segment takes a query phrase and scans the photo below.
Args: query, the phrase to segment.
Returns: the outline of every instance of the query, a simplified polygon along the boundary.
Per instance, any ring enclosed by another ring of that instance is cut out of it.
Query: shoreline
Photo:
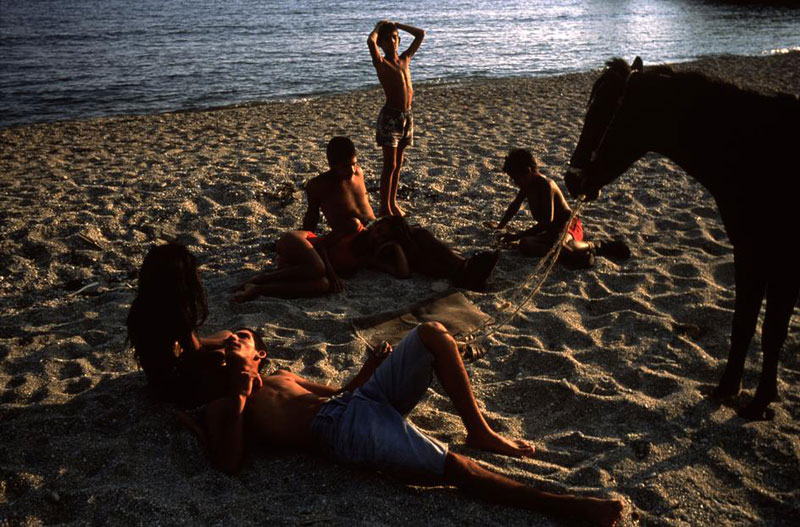
[[[0,128],[0,523],[39,525],[190,523],[201,524],[485,524],[554,526],[564,524],[540,515],[474,502],[450,489],[413,487],[293,452],[274,452],[265,444],[253,449],[241,474],[231,478],[211,470],[194,438],[174,423],[172,410],[152,400],[126,342],[124,321],[136,288],[136,271],[151,244],[180,240],[199,258],[211,314],[200,334],[228,327],[254,327],[263,333],[270,353],[268,370],[283,368],[324,383],[339,384],[354,374],[367,352],[350,328],[351,319],[394,310],[432,296],[442,284],[418,275],[402,281],[367,270],[346,281],[344,293],[311,299],[259,299],[242,305],[228,303],[230,289],[243,278],[276,263],[271,244],[281,232],[299,226],[305,209],[303,182],[325,169],[325,143],[333,135],[350,134],[357,147],[372,203],[376,203],[381,152],[374,144],[374,120],[383,101],[378,88],[296,103],[266,103],[247,108],[105,118]],[[733,304],[733,252],[710,195],[667,159],[649,154],[581,212],[587,239],[624,238],[634,253],[626,263],[602,259],[589,271],[555,268],[538,295],[513,322],[490,337],[488,354],[468,367],[476,396],[490,424],[501,434],[529,439],[538,449],[533,459],[514,459],[466,448],[463,425],[437,383],[409,418],[417,427],[496,471],[547,490],[625,498],[635,513],[624,525],[682,527],[692,525],[791,525],[800,512],[800,309],[795,308],[779,371],[779,393],[772,421],[744,422],[732,408],[713,406],[704,393],[717,381],[727,358]],[[546,174],[563,188],[562,172],[577,141],[595,71],[550,77],[509,79],[442,86],[417,86],[415,108],[416,137],[400,179],[400,199],[410,216],[465,255],[496,246],[496,234],[480,226],[483,220],[500,218],[516,191],[498,168],[510,147],[532,147]],[[800,94],[800,52],[766,57],[724,56],[675,66],[679,69],[697,67],[748,87]],[[538,261],[504,250],[488,292],[465,295],[489,316],[499,315]],[[758,342],[753,341],[747,363],[742,401],[752,396],[760,369]],[[510,227],[523,229],[530,216],[522,210]]]
[[[288,96],[278,96],[272,98],[205,107],[172,109],[141,113],[113,113],[74,119],[68,118],[51,121],[41,121],[0,126],[0,130],[19,127],[86,121],[102,119],[168,115],[174,114],[221,111],[242,108],[250,108],[276,104],[300,104],[313,100],[332,98],[365,92],[380,91],[380,85],[376,83],[372,85],[339,92],[312,92]],[[572,75],[592,74],[602,69],[603,65],[599,63],[596,68],[590,70],[574,71],[523,76],[497,76],[485,75],[429,79],[415,82],[415,87],[424,89],[439,86],[480,84],[486,82],[496,82],[530,80],[553,78]],[[657,62],[652,64],[673,66],[679,68],[692,64],[701,64],[728,58],[739,59],[759,59],[795,53],[800,53],[800,47],[783,50],[777,50],[759,55],[737,55],[729,54],[704,56],[675,62]],[[622,57],[630,62],[634,57]]]

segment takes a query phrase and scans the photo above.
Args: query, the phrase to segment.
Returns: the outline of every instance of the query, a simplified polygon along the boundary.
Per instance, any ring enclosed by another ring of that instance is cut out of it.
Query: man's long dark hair
[[[139,272],[138,288],[137,295],[132,304],[127,319],[128,337],[134,347],[134,354],[142,366],[147,370],[147,362],[160,361],[154,354],[171,353],[174,342],[183,340],[203,324],[208,315],[207,299],[198,275],[196,258],[182,245],[175,242],[153,247],[146,256]]]

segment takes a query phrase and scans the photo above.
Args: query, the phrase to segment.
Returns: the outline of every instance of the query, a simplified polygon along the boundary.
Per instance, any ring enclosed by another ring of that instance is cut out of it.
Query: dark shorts
[[[400,146],[413,146],[413,137],[414,133],[413,118],[413,114],[411,109],[403,111],[385,105],[380,111],[376,125],[376,139],[378,146],[390,146],[396,148]]]
[[[316,444],[324,454],[338,462],[357,465],[400,475],[443,475],[447,446],[421,432],[405,418],[426,392],[431,381],[433,370],[433,356],[422,342],[415,328],[405,337],[365,384],[352,393],[346,392],[323,405],[311,424],[311,434]]]

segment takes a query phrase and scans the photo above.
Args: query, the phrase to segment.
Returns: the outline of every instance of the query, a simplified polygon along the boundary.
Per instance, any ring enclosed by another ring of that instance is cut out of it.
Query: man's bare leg
[[[439,380],[456,407],[467,431],[466,445],[479,449],[517,457],[533,457],[535,450],[533,446],[523,440],[510,440],[501,436],[491,429],[479,409],[472,390],[469,379],[455,341],[444,326],[436,322],[429,322],[418,326],[418,333],[424,345],[435,357],[434,368]]]
[[[623,504],[620,500],[601,499],[564,494],[562,495],[541,491],[485,469],[467,457],[449,452],[445,461],[444,482],[455,486],[470,496],[493,503],[532,510],[546,514],[581,519],[600,525],[609,527],[617,525],[622,516]]]
[[[397,158],[397,152],[398,148],[393,146],[383,145],[383,165],[380,184],[380,205],[378,215],[380,217],[392,215],[392,209],[391,204],[392,198],[393,178],[395,174]]]

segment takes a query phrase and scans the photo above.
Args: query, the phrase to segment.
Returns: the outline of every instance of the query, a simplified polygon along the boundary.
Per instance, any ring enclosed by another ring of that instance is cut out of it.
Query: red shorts
[[[570,226],[568,232],[572,236],[575,241],[583,241],[584,235],[581,220],[577,217],[575,217]]]

